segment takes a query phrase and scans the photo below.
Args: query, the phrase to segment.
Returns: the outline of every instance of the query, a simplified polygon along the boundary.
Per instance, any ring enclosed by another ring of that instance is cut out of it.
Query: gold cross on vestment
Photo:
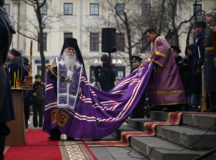
[[[72,83],[72,80],[68,78],[67,78],[64,80],[68,83]]]

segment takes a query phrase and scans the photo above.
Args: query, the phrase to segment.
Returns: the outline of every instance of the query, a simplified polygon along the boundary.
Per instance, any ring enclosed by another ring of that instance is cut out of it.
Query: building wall
[[[64,38],[63,35],[64,32],[73,32],[73,37],[77,39],[81,51],[83,56],[88,77],[90,74],[90,65],[100,65],[100,57],[102,54],[101,47],[101,43],[99,45],[99,52],[91,52],[90,47],[89,38],[90,32],[99,32],[100,42],[101,42],[101,28],[109,26],[112,27],[112,22],[114,21],[114,17],[111,16],[110,11],[106,8],[109,8],[107,1],[101,0],[60,0],[56,1],[48,1],[48,16],[53,16],[52,21],[54,21],[49,23],[44,31],[47,33],[47,51],[44,52],[47,60],[49,60],[50,65],[55,57],[58,56],[61,50]],[[5,4],[10,4],[10,16],[16,27],[17,30],[19,25],[19,29],[23,29],[23,33],[36,38],[38,26],[35,14],[33,8],[20,0],[6,0]],[[30,39],[22,36],[18,33],[14,35],[13,40],[12,47],[23,51],[24,56],[29,56],[30,48]],[[178,14],[181,21],[189,18],[192,14],[192,5],[195,0],[186,1],[188,2],[178,6]],[[117,66],[125,66],[127,75],[130,72],[128,64],[128,54],[120,52],[112,53],[113,59]],[[38,66],[40,66],[40,63],[35,63],[35,60],[40,60],[40,56],[38,50],[38,45],[36,41],[33,41],[33,77],[37,72]],[[125,7],[129,14],[140,13],[140,5],[144,0],[136,0],[136,3],[130,3]],[[202,0],[203,10],[207,10],[211,9],[216,8],[216,0]],[[99,16],[90,16],[89,5],[90,3],[99,3]],[[185,30],[188,26],[188,24],[182,28],[180,38],[180,46],[183,52],[184,51],[186,38],[186,34]],[[64,15],[63,12],[64,9],[63,6],[64,3],[73,3],[73,15]],[[149,0],[153,8],[158,2],[158,0]],[[136,39],[140,39],[140,34],[133,34],[132,36]],[[115,2],[121,3],[126,2],[128,3],[128,0],[116,0]],[[133,53],[137,52],[134,48]]]

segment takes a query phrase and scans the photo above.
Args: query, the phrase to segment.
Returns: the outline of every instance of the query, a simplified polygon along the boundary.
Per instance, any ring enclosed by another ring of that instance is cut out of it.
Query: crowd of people
[[[216,26],[216,11],[212,10],[207,13],[206,17],[206,21],[199,21],[195,22],[193,27],[194,37],[194,43],[188,45],[185,50],[185,57],[183,58],[178,54],[182,51],[176,46],[172,46],[175,57],[176,62],[182,79],[185,91],[187,96],[188,102],[185,110],[190,111],[210,111],[212,112],[216,111],[215,95],[216,91],[215,79],[216,75],[215,60],[215,49],[214,51],[216,34],[214,30]]]
[[[163,53],[168,53],[168,50],[164,52],[154,51],[159,48],[156,43],[158,35],[156,31],[151,29],[146,31],[146,35],[150,41],[154,43],[152,53],[153,53],[149,61],[149,62],[153,61],[156,65],[154,69],[155,73],[151,76],[156,78],[158,83],[166,79],[157,87],[161,88],[157,91],[154,91],[151,79],[149,83],[149,89],[143,94],[150,93],[142,98],[141,98],[140,102],[134,110],[130,118],[139,118],[144,116],[144,114],[140,115],[149,104],[151,105],[150,110],[177,111],[197,111],[216,112],[216,55],[215,49],[216,39],[216,10],[212,10],[207,13],[206,17],[206,21],[198,21],[194,23],[193,27],[194,39],[194,43],[188,45],[185,50],[185,57],[183,58],[180,56],[181,50],[178,46],[170,46],[172,52],[174,56],[177,68],[177,70],[172,68],[176,66],[170,61],[166,61],[165,66],[158,61],[159,58],[166,59],[173,56],[171,55],[166,55]],[[157,103],[157,98],[162,99],[166,99],[165,95],[169,95],[169,97],[176,98],[175,95],[181,93],[181,92],[187,96],[178,102],[170,103],[168,99],[164,101],[166,103]],[[136,56],[131,58],[135,68],[140,67],[141,58]],[[170,82],[168,77],[173,77],[166,74],[166,72],[161,73],[166,70],[166,65],[169,65],[169,72],[176,71],[172,72],[176,74]],[[172,93],[168,86],[173,86],[171,85],[175,85],[181,88],[177,90],[174,89]],[[147,100],[152,98],[154,103],[144,103],[147,96]],[[169,49],[169,45],[164,43],[163,47],[166,48],[167,45]],[[156,57],[157,61],[152,59],[152,57]],[[160,78],[160,73],[164,78]],[[181,86],[181,81],[183,85],[183,89]],[[163,90],[162,86],[166,86]],[[172,66],[171,68],[170,63]]]
[[[31,112],[33,112],[33,126],[36,127],[42,127],[43,121],[44,106],[45,100],[44,90],[45,91],[44,83],[41,82],[41,76],[39,75],[35,75],[35,81],[33,84],[33,90],[24,90],[23,93],[24,111],[25,121],[25,125],[27,129],[30,115]],[[14,84],[16,84],[17,79],[21,81],[21,86],[24,82],[24,80],[27,75],[28,77],[29,71],[29,59],[24,56],[22,56],[21,52],[13,48],[13,49],[10,50],[9,54],[9,58],[8,67],[6,67],[6,69],[8,73],[10,87],[14,87]],[[19,74],[16,73],[20,72],[19,73]],[[39,121],[38,119],[39,116]]]

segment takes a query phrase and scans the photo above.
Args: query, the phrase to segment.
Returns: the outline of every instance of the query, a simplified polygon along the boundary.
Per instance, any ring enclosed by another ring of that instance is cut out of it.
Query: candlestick
[[[32,76],[32,51],[33,47],[32,49],[33,45],[33,41],[31,39],[30,48],[30,62],[29,69],[30,67],[29,72],[29,76]]]

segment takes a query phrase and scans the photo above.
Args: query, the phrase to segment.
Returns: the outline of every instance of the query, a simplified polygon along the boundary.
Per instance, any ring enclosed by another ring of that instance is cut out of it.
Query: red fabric
[[[37,129],[39,130],[28,130],[26,136],[27,145],[25,146],[13,146],[9,148],[5,154],[5,160],[62,160],[62,157],[58,142],[59,141],[51,141],[48,139],[49,135],[41,130]]]

